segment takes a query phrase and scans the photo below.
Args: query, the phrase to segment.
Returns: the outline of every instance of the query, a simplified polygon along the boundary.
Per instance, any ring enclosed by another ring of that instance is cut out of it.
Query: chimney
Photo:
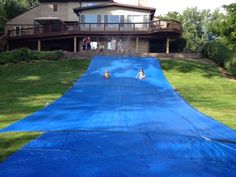
[[[148,0],[138,0],[138,5],[141,6],[148,6]]]

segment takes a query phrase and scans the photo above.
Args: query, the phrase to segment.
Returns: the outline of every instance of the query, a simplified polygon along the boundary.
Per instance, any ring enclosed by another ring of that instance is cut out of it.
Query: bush
[[[225,63],[225,67],[232,75],[236,76],[236,55],[234,55],[230,60]]]
[[[64,55],[63,51],[45,51],[47,52],[32,51],[26,48],[22,48],[20,49],[15,50],[11,51],[8,51],[0,53],[0,64],[12,63],[27,62],[34,60],[56,60],[61,59]]]
[[[64,55],[63,51],[46,51],[44,52],[39,52],[39,55],[40,59],[49,60],[57,60],[61,59]]]
[[[231,49],[224,44],[218,41],[213,41],[205,44],[204,49],[204,55],[208,58],[216,62],[219,66],[224,67],[225,63],[231,59],[233,53]]]

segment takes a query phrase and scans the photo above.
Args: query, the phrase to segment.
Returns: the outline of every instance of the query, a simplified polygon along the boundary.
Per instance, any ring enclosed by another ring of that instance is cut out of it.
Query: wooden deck
[[[180,22],[172,20],[158,20],[153,22],[145,23],[75,23],[55,25],[43,26],[37,26],[33,25],[17,30],[8,30],[8,39],[31,38],[54,36],[71,34],[80,35],[106,34],[115,35],[135,34],[139,35],[146,34],[165,33],[170,32],[180,34],[181,32],[181,26]]]

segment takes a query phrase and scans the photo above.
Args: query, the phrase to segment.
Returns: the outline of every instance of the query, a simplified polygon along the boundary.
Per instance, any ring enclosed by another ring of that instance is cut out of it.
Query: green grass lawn
[[[42,108],[47,104],[51,103],[65,93],[81,75],[87,68],[90,61],[88,60],[61,60],[57,61],[40,61],[23,64],[0,65],[0,129],[16,121],[21,119],[34,112]],[[20,147],[27,143],[30,139],[34,139],[41,134],[39,133],[30,133],[8,133],[0,134],[0,162],[8,155],[15,151]]]
[[[165,60],[161,61],[165,76],[175,89],[194,107],[200,111],[210,116],[232,128],[236,130],[236,83],[224,77],[218,70],[218,68],[212,65],[183,60]]]
[[[65,93],[73,84],[76,79],[86,70],[90,60],[61,60],[57,61],[41,61],[23,64],[15,64],[0,66],[0,129],[42,108],[47,104],[52,102]],[[211,65],[202,64],[190,61],[174,60],[170,61],[162,61],[164,72],[167,78],[179,93],[193,106],[204,113],[211,116],[229,126],[232,128],[236,129],[236,83],[228,80],[221,75],[216,67]],[[32,132],[30,133],[8,133],[0,134],[0,161],[4,160],[8,155],[14,152],[28,142],[41,134]]]

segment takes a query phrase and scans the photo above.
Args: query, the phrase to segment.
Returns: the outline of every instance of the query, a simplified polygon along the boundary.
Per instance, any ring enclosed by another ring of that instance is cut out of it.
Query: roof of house
[[[104,2],[102,1],[107,2],[113,2],[113,0],[39,0],[39,2]]]
[[[127,4],[115,3],[106,3],[104,4],[95,5],[91,6],[81,7],[75,8],[73,9],[76,14],[81,13],[83,11],[93,9],[103,8],[110,7],[122,7],[135,9],[142,10],[148,10],[150,11],[152,16],[154,16],[156,9],[154,8],[142,6],[131,5]]]

